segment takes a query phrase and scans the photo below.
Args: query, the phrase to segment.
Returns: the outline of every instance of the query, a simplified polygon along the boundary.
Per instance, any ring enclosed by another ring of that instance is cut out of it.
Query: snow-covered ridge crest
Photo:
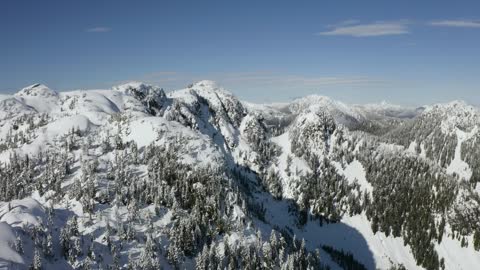
[[[326,96],[314,95],[309,96],[294,100],[293,102],[288,105],[290,111],[296,114],[300,113],[305,110],[325,111],[332,115],[339,123],[343,124],[347,124],[360,121],[364,119],[364,115],[354,106],[350,106],[342,102],[334,100]]]
[[[476,108],[468,104],[466,101],[462,100],[454,100],[449,102],[443,103],[439,103],[431,105],[425,106],[425,111],[426,113],[434,110],[456,110],[473,111],[477,110]]]
[[[190,85],[186,88],[170,92],[167,97],[181,101],[190,107],[198,104],[199,100],[198,96],[208,103],[208,105],[217,113],[222,115],[221,117],[230,122],[234,126],[238,128],[243,118],[247,113],[247,111],[240,100],[235,97],[232,93],[219,86],[214,81],[204,80]]]
[[[203,87],[207,89],[218,90],[216,89],[221,89],[217,83],[217,82],[210,80],[200,80],[192,85],[192,87]]]
[[[0,100],[0,120],[2,120],[28,113],[36,113],[35,109],[27,105],[21,101],[13,97],[9,97],[11,98],[7,98]]]
[[[441,119],[441,129],[444,134],[455,134],[457,128],[469,132],[475,126],[480,124],[480,114],[478,109],[468,104],[464,101],[456,100],[451,102],[442,104],[438,104],[427,106],[423,114],[428,117],[436,117]]]
[[[145,107],[145,111],[151,114],[156,115],[162,114],[164,109],[165,103],[167,102],[167,98],[165,93],[163,89],[156,86],[151,85],[140,82],[130,82],[121,85],[115,86],[111,89],[118,91],[127,96],[131,96],[142,103]]]
[[[42,84],[37,83],[26,87],[21,90],[14,95],[17,97],[28,97],[26,96],[35,97],[41,97],[45,98],[54,97],[58,97],[58,93],[55,91]]]
[[[336,128],[336,124],[334,118],[328,113],[318,109],[320,107],[313,106],[303,112],[295,119],[290,128],[289,128],[292,152],[296,154],[299,157],[303,156],[307,153],[316,155],[317,157],[321,157],[328,152],[330,136],[332,135]]]
[[[15,94],[14,97],[21,101],[27,105],[34,108],[39,112],[48,112],[52,110],[57,104],[59,98],[59,94],[55,91],[42,84],[35,84],[24,88]]]
[[[363,105],[355,105],[355,107],[369,114],[374,114],[382,116],[392,117],[405,118],[412,118],[416,116],[423,111],[423,107],[417,107],[403,106],[395,104],[390,103],[386,101],[382,101],[379,103],[371,103]]]
[[[145,95],[154,94],[156,94],[160,96],[165,96],[163,89],[159,88],[159,87],[148,84],[142,82],[132,81],[133,82],[128,82],[123,84],[112,87],[113,90],[119,91],[124,93],[125,94],[130,95],[134,95],[137,93],[141,93]]]

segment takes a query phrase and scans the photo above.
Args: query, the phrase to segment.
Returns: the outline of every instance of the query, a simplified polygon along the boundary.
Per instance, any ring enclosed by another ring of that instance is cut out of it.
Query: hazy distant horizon
[[[73,3],[62,1],[6,1],[1,4],[0,31],[2,38],[0,47],[0,93],[13,92],[35,82],[40,82],[58,90],[108,88],[123,81],[143,81],[169,90],[181,88],[192,82],[203,79],[215,80],[241,98],[255,103],[288,101],[295,97],[313,94],[325,95],[349,103],[370,103],[385,100],[391,103],[410,105],[419,105],[460,100],[473,104],[480,104],[479,86],[480,70],[480,2],[469,0],[455,1],[365,1],[360,2],[342,1],[328,2],[322,1],[295,3],[288,1],[245,1],[234,3],[219,1],[184,2],[174,1],[144,1],[140,2],[108,1],[82,1]]]
[[[416,102],[401,102],[396,100],[380,99],[374,99],[370,100],[366,99],[362,102],[354,99],[344,98],[340,95],[331,94],[327,94],[328,90],[324,91],[318,91],[305,89],[301,91],[305,95],[300,95],[282,98],[274,99],[275,98],[262,100],[249,99],[248,96],[242,95],[242,91],[238,89],[230,88],[218,81],[210,80],[217,83],[218,86],[232,93],[242,101],[254,104],[278,104],[291,102],[297,99],[315,95],[320,96],[324,96],[343,103],[353,105],[362,105],[388,103],[392,105],[396,105],[413,108],[437,104],[447,103],[455,101],[463,101],[470,105],[477,107],[480,107],[480,103],[477,104],[464,99],[458,99],[440,100],[426,103]],[[3,95],[12,95],[24,88],[38,83],[46,86],[58,92],[65,92],[79,90],[106,90],[111,89],[115,86],[132,82],[140,82],[156,86],[162,88],[166,93],[187,88],[191,84],[201,81],[202,80],[193,80],[177,87],[174,86],[169,88],[161,85],[149,82],[131,80],[133,81],[127,81],[117,82],[111,85],[96,87],[78,87],[59,89],[46,83],[38,82],[27,85],[10,91],[0,92],[0,97]],[[251,87],[248,91],[254,92],[256,90]]]

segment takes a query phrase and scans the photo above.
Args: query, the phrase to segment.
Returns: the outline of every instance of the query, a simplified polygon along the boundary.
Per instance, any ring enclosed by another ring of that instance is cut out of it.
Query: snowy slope
[[[447,168],[447,173],[452,174],[457,174],[461,179],[470,180],[472,173],[471,169],[468,163],[462,160],[461,156],[461,150],[463,142],[472,138],[478,131],[477,125],[471,131],[467,133],[457,128],[456,130],[457,144],[455,151],[454,159],[450,163]]]

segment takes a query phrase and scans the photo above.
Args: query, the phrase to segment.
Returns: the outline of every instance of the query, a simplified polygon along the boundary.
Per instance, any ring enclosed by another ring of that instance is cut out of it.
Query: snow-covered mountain
[[[167,92],[156,86],[135,82],[98,90],[53,91],[40,83],[27,87],[12,95],[0,95],[0,269],[77,269],[168,269],[172,268],[223,269],[378,269],[475,269],[480,263],[480,180],[479,113],[477,109],[462,102],[410,108],[388,104],[351,105],[320,96],[311,96],[280,104],[254,104],[241,101],[213,81],[201,81],[179,90]]]

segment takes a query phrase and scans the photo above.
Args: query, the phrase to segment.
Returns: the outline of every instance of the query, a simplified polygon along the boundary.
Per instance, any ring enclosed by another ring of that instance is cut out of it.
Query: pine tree
[[[93,238],[91,235],[90,238],[91,243],[87,251],[87,257],[91,259],[92,262],[96,261],[95,247],[94,244]]]
[[[112,244],[111,239],[112,231],[109,221],[107,221],[105,232],[104,240],[107,244],[110,250],[112,248]]]
[[[120,268],[120,264],[119,260],[120,260],[119,256],[118,251],[119,248],[115,245],[113,245],[111,250],[112,254],[113,262],[110,268],[110,269],[115,270],[119,270]]]
[[[93,262],[91,258],[89,257],[88,257],[82,262],[81,269],[84,270],[91,270],[92,268]]]
[[[81,243],[80,238],[75,238],[74,241],[73,248],[75,255],[75,257],[82,256],[83,253]]]
[[[130,251],[128,255],[127,270],[134,270],[138,268],[138,267],[135,261],[132,256],[132,254]]]
[[[22,255],[23,253],[24,255],[23,242],[23,241],[19,235],[17,233],[14,245],[16,252]]]
[[[63,258],[67,258],[69,254],[70,245],[70,241],[68,229],[69,228],[65,227],[61,229],[60,234],[60,244],[63,256],[65,257]]]
[[[171,264],[172,264],[176,267],[178,267],[179,266],[181,257],[180,250],[175,242],[171,242],[169,245],[167,253],[167,258]]]
[[[50,257],[54,256],[53,255],[53,240],[51,231],[49,230],[47,234],[46,243],[44,252],[45,256]]]
[[[32,269],[37,270],[41,270],[42,268],[42,262],[39,250],[37,249],[39,248],[35,248],[34,251],[34,256],[32,265]]]
[[[474,248],[476,251],[480,251],[480,230],[475,230],[473,238],[473,242]]]
[[[158,259],[155,253],[156,248],[154,244],[153,240],[151,236],[148,236],[146,241],[145,246],[140,256],[140,260],[138,264],[141,269],[152,270],[157,269],[159,268],[159,264]]]
[[[207,259],[208,249],[206,244],[205,246],[204,244],[203,249],[197,256],[195,260],[196,262],[196,270],[203,270],[208,269],[208,264]]]

